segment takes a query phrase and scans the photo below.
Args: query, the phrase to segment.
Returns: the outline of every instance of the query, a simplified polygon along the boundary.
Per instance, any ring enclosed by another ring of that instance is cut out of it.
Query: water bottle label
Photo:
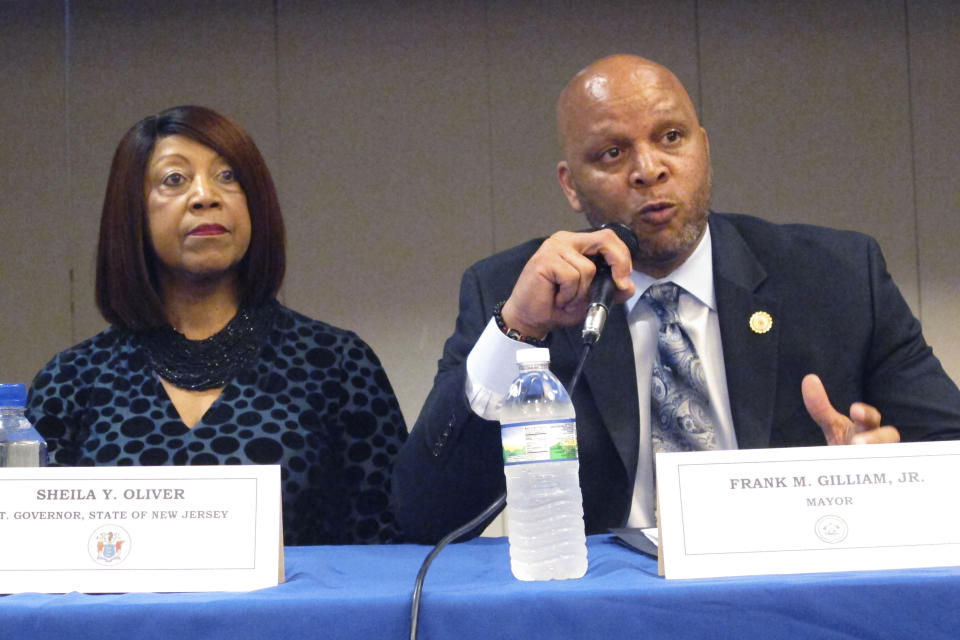
[[[511,424],[501,427],[504,465],[555,460],[574,460],[578,458],[576,434],[576,424],[574,419],[565,419]]]

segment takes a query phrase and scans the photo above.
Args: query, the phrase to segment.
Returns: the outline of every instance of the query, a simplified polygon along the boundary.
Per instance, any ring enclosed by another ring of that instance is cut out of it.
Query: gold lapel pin
[[[750,316],[749,323],[749,327],[754,333],[761,334],[767,333],[773,327],[773,319],[771,315],[765,311],[756,311]]]

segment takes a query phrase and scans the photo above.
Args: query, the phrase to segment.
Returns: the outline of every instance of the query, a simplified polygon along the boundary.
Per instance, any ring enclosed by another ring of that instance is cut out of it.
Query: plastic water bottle
[[[26,388],[24,384],[0,384],[0,467],[32,467],[47,466],[47,444],[43,438],[30,423],[25,416]]]
[[[507,492],[507,519],[512,573],[520,580],[572,579],[582,577],[588,568],[577,450],[575,411],[567,391],[549,369],[549,350],[545,348],[521,349],[516,355],[520,373],[511,386],[500,417]]]

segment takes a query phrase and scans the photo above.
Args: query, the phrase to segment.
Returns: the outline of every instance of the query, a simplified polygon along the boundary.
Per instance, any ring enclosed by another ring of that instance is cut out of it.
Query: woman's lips
[[[226,228],[218,224],[205,224],[197,227],[190,231],[188,235],[193,236],[198,236],[219,235],[227,232]]]

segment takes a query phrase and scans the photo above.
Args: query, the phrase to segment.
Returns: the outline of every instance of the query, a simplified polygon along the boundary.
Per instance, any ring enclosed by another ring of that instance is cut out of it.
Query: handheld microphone
[[[600,253],[592,258],[597,266],[597,270],[589,290],[590,302],[584,324],[581,336],[584,344],[592,345],[599,339],[605,324],[613,299],[616,288],[614,284],[610,268]],[[632,230],[622,223],[606,223],[598,229],[611,229],[627,247],[630,252],[632,259],[636,257],[639,250],[637,238]]]

